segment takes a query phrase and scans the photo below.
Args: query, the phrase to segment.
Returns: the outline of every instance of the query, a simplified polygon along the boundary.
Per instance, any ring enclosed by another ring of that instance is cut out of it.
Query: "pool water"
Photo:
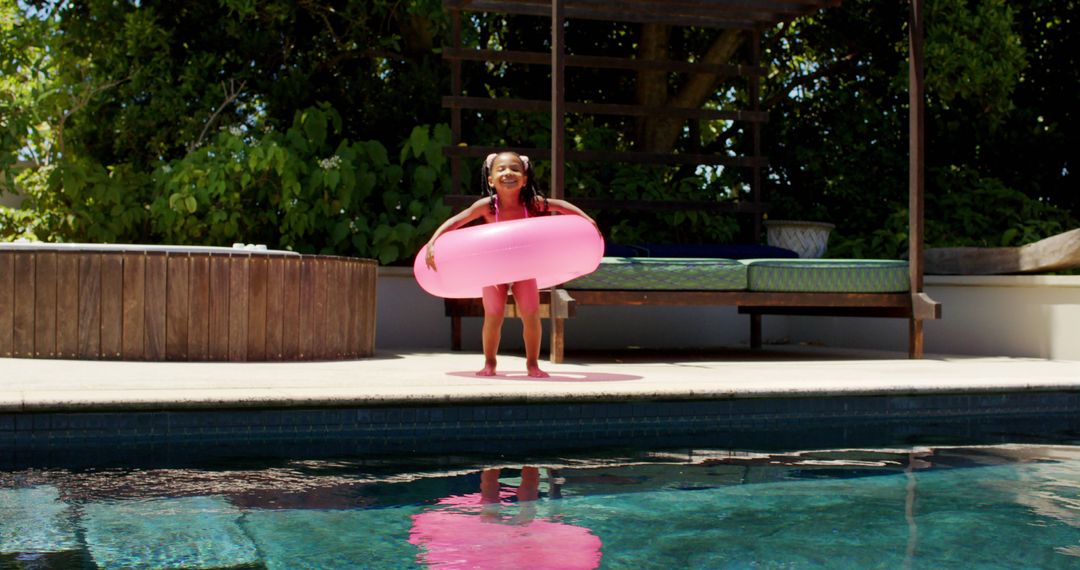
[[[672,568],[1080,568],[1080,445],[992,445],[762,453],[694,449],[501,460],[479,457],[442,457],[435,460],[370,458],[224,465],[205,467],[80,470],[47,469],[0,472],[0,568],[389,568],[609,568],[613,569]]]

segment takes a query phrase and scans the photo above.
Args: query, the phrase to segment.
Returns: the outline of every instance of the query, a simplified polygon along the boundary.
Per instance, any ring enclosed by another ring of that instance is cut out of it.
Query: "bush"
[[[928,173],[924,209],[924,242],[926,247],[1007,247],[1025,245],[1080,226],[1068,211],[1032,198],[1021,192],[1008,187],[997,178],[982,175],[971,168],[953,167],[932,169]],[[829,257],[866,257],[899,258],[906,256],[908,249],[908,209],[906,204],[893,203],[889,214],[877,228],[859,228],[856,220],[843,220],[830,238]]]
[[[18,180],[30,211],[0,211],[0,237],[27,237],[50,241],[78,241],[116,243],[140,242],[227,246],[235,242],[256,243],[300,252],[372,257],[384,264],[406,262],[449,213],[441,201],[442,189],[449,186],[449,169],[441,148],[449,143],[451,133],[446,125],[415,127],[395,158],[377,141],[352,142],[341,137],[341,118],[335,110],[323,105],[296,112],[292,126],[286,131],[233,125],[178,160],[161,161],[150,174],[126,165],[104,166],[76,157],[23,173]]]

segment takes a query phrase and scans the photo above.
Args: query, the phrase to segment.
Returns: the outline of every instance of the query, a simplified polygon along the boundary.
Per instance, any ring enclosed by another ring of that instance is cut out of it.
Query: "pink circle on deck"
[[[484,287],[536,278],[538,288],[551,287],[592,272],[598,267],[604,248],[603,239],[592,224],[584,218],[574,215],[553,215],[472,226],[444,233],[436,240],[434,248],[437,272],[426,266],[426,250],[421,248],[414,260],[414,275],[422,288],[433,295],[446,298],[480,298]]]

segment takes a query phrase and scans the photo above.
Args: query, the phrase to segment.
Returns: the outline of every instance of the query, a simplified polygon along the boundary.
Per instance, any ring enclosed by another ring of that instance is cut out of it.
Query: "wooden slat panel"
[[[567,160],[578,162],[610,162],[632,164],[683,165],[720,165],[734,167],[762,168],[769,165],[768,157],[761,156],[731,156],[715,154],[681,153],[677,154],[649,152],[595,151],[581,151],[567,150],[566,155]],[[550,160],[550,149],[520,147],[447,146],[443,148],[443,155],[452,158],[482,158],[494,152],[511,151],[530,156],[534,160]]]
[[[740,306],[738,310],[740,314],[806,316],[868,317],[885,318],[909,318],[912,313],[908,307],[850,306],[820,306],[816,307],[782,306],[752,307]]]
[[[148,252],[146,256],[145,299],[145,309],[144,313],[145,327],[145,355],[148,360],[164,360],[166,355],[166,348],[167,274],[167,256],[161,252]]]
[[[78,357],[85,359],[96,359],[102,357],[102,254],[90,252],[80,253],[79,262],[78,327]]]
[[[145,360],[145,270],[146,264],[145,255],[141,253],[125,253],[124,257],[123,270],[123,320],[122,359],[127,360]]]
[[[188,360],[190,317],[190,296],[191,292],[190,273],[190,256],[185,253],[177,253],[167,256],[166,317],[165,355],[166,360]]]
[[[266,355],[268,360],[281,360],[283,356],[283,335],[285,258],[278,256],[268,257],[267,264],[266,315]]]
[[[764,77],[768,71],[763,67],[756,66],[721,64],[712,64],[686,61],[631,59],[603,56],[566,55],[565,66],[607,69],[670,71],[688,73],[707,73],[725,76],[733,76],[748,77],[753,76]],[[442,51],[443,59],[454,61],[501,62],[551,66],[551,54],[546,52],[534,52],[444,47]]]
[[[189,288],[188,343],[187,352],[189,360],[198,361],[208,360],[209,356],[210,291],[210,257],[205,254],[194,254],[189,257]]]
[[[353,262],[351,268],[350,296],[353,304],[352,313],[350,317],[350,345],[352,352],[352,357],[357,358],[365,356],[364,344],[365,340],[363,327],[365,299],[363,293],[363,289],[365,265],[359,262]]]
[[[745,2],[737,4],[741,9],[721,9],[731,5],[724,3],[699,3],[693,11],[658,1],[653,8],[650,2],[622,2],[602,4],[577,3],[565,3],[564,18],[641,23],[652,23],[679,26],[731,28],[747,29],[792,18],[809,10],[809,6],[802,11],[790,10],[801,5],[775,1],[769,5],[778,6],[770,11],[752,10],[748,8],[759,4]],[[550,2],[542,3],[523,1],[493,0],[443,0],[447,7],[472,11],[516,14],[531,16],[549,16],[551,12]]]
[[[208,352],[207,356],[210,360],[221,361],[227,360],[229,356],[229,328],[230,292],[230,261],[228,257],[212,256],[210,260],[208,345]]]
[[[33,358],[34,347],[35,323],[34,313],[36,286],[35,274],[36,270],[36,256],[33,252],[22,251],[14,253],[13,332],[13,356],[20,358]]]
[[[53,251],[41,251],[36,253],[35,295],[34,356],[50,358],[55,356],[56,346],[56,301],[57,253]]]
[[[267,359],[266,347],[267,325],[267,295],[268,287],[267,278],[268,274],[267,257],[260,255],[251,257],[249,263],[248,296],[247,353],[246,359],[250,361],[262,361]]]
[[[291,257],[284,262],[282,318],[283,326],[283,354],[285,360],[295,360],[300,358],[300,310],[301,288],[300,283],[301,265],[299,257]]]
[[[123,325],[124,303],[123,299],[124,283],[124,259],[120,254],[101,255],[101,298],[100,351],[102,358],[113,359],[118,359],[122,357],[123,349]]]
[[[14,298],[14,253],[0,251],[0,357],[13,357]]]
[[[577,206],[587,211],[608,211],[612,210],[633,211],[694,211],[709,212],[750,213],[754,214],[767,212],[771,206],[766,203],[757,204],[750,202],[685,201],[677,200],[619,200],[600,198],[583,198],[574,198],[573,203]],[[461,209],[474,203],[477,199],[476,195],[444,195],[443,199],[445,203],[455,209]]]
[[[315,297],[316,275],[315,265],[312,261],[313,256],[302,256],[300,264],[299,326],[299,333],[300,337],[298,358],[306,360],[314,358],[313,352],[315,348]]]
[[[334,349],[333,358],[344,358],[348,349],[347,342],[349,338],[349,269],[350,263],[348,259],[338,257],[330,266],[334,271],[334,279],[330,280],[330,295],[328,299],[329,307],[326,315],[332,318],[332,326],[330,330],[334,334],[330,338],[330,344]]]
[[[750,307],[910,307],[910,296],[906,293],[795,293],[773,292],[723,291],[649,291],[622,290],[567,290],[571,297],[580,305],[675,305],[682,306],[705,305],[734,305]]]
[[[324,319],[326,327],[326,352],[323,358],[340,358],[342,353],[342,334],[343,328],[340,323],[348,316],[341,291],[341,269],[345,261],[341,258],[334,257],[325,261],[326,269],[326,298],[327,308]]]
[[[329,324],[328,282],[329,260],[319,257],[314,257],[308,262],[314,264],[314,302],[312,318],[312,323],[314,327],[314,344],[312,348],[312,358],[323,359],[330,357]]]
[[[342,277],[343,283],[345,309],[344,349],[343,356],[350,359],[359,357],[359,332],[358,328],[359,320],[357,313],[361,301],[356,294],[356,286],[359,280],[358,273],[359,264],[353,259],[343,263],[344,272]]]
[[[375,318],[376,296],[377,264],[366,262],[362,265],[359,295],[362,300],[360,313],[361,317],[361,356],[367,357],[373,355],[375,338]]]
[[[243,361],[247,360],[249,291],[248,280],[249,276],[248,271],[250,255],[233,255],[230,259],[229,290],[230,296],[228,317],[229,337],[229,361]]]
[[[643,117],[655,116],[679,119],[694,119],[757,122],[768,122],[768,112],[737,110],[732,111],[664,106],[584,103],[567,101],[565,105],[565,111],[570,113]],[[550,111],[551,102],[545,100],[525,99],[495,99],[484,97],[452,96],[443,96],[442,107],[454,109],[463,109],[528,112],[545,112]]]
[[[78,357],[79,313],[79,259],[82,254],[75,252],[62,252],[57,252],[56,297],[56,357],[70,359]]]

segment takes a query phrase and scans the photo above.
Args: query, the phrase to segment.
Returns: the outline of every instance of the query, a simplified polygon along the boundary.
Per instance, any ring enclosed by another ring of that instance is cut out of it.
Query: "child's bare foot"
[[[496,375],[496,362],[490,361],[485,363],[484,367],[480,370],[476,372],[476,376],[484,376],[488,377]]]
[[[538,364],[534,363],[527,363],[527,371],[529,377],[538,378],[547,378],[551,376],[539,368]]]

